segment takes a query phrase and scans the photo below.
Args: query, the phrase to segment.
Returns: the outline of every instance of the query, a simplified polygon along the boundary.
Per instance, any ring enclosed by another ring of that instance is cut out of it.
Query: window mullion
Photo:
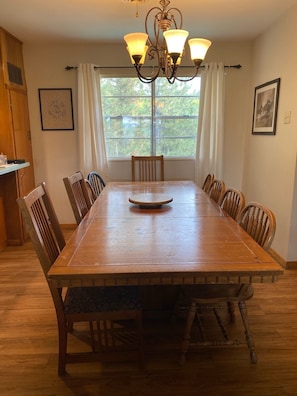
[[[156,92],[155,85],[155,80],[151,85],[151,129],[151,155],[156,155],[156,134],[155,115],[155,107],[156,102],[155,93]]]

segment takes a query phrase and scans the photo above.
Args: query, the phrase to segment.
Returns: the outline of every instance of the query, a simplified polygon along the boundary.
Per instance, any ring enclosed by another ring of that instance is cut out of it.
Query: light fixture
[[[181,78],[177,76],[177,71],[185,51],[184,45],[189,34],[190,33],[182,29],[182,25],[183,19],[181,11],[177,8],[169,8],[170,4],[170,0],[159,0],[161,7],[154,7],[149,10],[146,16],[145,23],[145,29],[146,33],[134,33],[126,34],[124,37],[131,60],[136,70],[140,80],[145,83],[151,83],[162,73],[167,79],[169,83],[173,84],[175,80],[184,81],[189,81],[196,77],[200,66],[205,57],[207,51],[211,44],[211,41],[201,38],[193,38],[188,41],[190,48],[191,58],[194,64],[195,68],[194,74],[189,78]],[[144,76],[141,69],[146,58],[153,63],[152,74],[149,76]],[[152,17],[153,18],[152,33],[150,33],[149,26]],[[174,15],[174,11],[177,15],[177,20]]]

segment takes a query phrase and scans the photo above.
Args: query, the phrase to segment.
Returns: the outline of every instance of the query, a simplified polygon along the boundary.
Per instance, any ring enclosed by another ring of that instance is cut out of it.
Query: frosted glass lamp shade
[[[163,32],[164,37],[165,37],[167,48],[168,53],[171,54],[177,54],[182,55],[184,48],[185,42],[188,36],[189,32],[188,32],[184,30],[176,29],[171,29],[173,30],[168,30]]]
[[[130,55],[134,61],[133,63],[140,64],[140,62],[143,56],[145,56],[147,48],[146,41],[147,43],[148,35],[145,33],[132,33],[124,36],[124,39],[127,45],[128,49],[128,51]]]
[[[208,50],[212,43],[209,40],[200,38],[189,39],[189,43],[191,54],[191,58],[193,61],[198,60],[204,60],[205,57]]]

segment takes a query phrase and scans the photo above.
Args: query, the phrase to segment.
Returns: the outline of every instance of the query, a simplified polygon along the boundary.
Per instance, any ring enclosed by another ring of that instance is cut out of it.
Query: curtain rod
[[[94,66],[95,69],[131,69],[134,67],[132,66]],[[231,68],[240,69],[243,67],[239,64],[235,65],[224,65],[224,68]],[[67,65],[65,68],[66,71],[68,71],[79,68],[77,67],[79,66],[71,66]],[[193,66],[181,66],[178,68],[193,68]],[[200,68],[203,68],[205,66],[200,66]],[[145,68],[146,66],[142,67]],[[146,67],[149,68],[149,66]]]

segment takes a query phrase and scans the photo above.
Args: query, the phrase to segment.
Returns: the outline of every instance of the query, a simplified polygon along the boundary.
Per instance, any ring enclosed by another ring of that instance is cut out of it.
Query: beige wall
[[[243,188],[247,199],[261,202],[268,206],[275,212],[277,221],[277,231],[273,247],[286,261],[297,261],[297,248],[296,183],[297,105],[296,97],[297,77],[297,55],[295,42],[297,35],[297,6],[280,19],[264,34],[255,41],[252,54],[253,63],[252,68],[252,75],[249,105],[253,104],[254,87],[261,84],[277,78],[281,78],[277,127],[275,136],[253,136],[247,133],[247,144],[244,173],[245,177]],[[284,124],[284,116],[286,111],[291,111],[291,124]],[[250,124],[252,119],[252,108],[249,108]]]
[[[104,44],[32,44],[24,43],[24,56],[29,99],[30,119],[31,123],[36,183],[46,181],[55,205],[59,219],[62,224],[75,223],[62,181],[63,177],[78,170],[77,143],[78,139],[77,120],[77,70],[67,72],[64,69],[66,65],[76,65],[80,63],[92,63],[102,66],[129,66],[129,60],[123,43],[110,45]],[[236,43],[214,43],[209,52],[207,61],[221,61],[225,64],[242,64],[242,70],[226,70],[226,137],[225,172],[227,184],[241,188],[244,144],[247,120],[248,93],[250,73],[250,61],[251,43],[240,42]],[[41,131],[38,95],[38,88],[73,88],[75,131]],[[194,161],[171,160],[165,162],[165,171],[167,179],[194,179]],[[115,161],[110,164],[112,180],[130,180],[130,161]]]

